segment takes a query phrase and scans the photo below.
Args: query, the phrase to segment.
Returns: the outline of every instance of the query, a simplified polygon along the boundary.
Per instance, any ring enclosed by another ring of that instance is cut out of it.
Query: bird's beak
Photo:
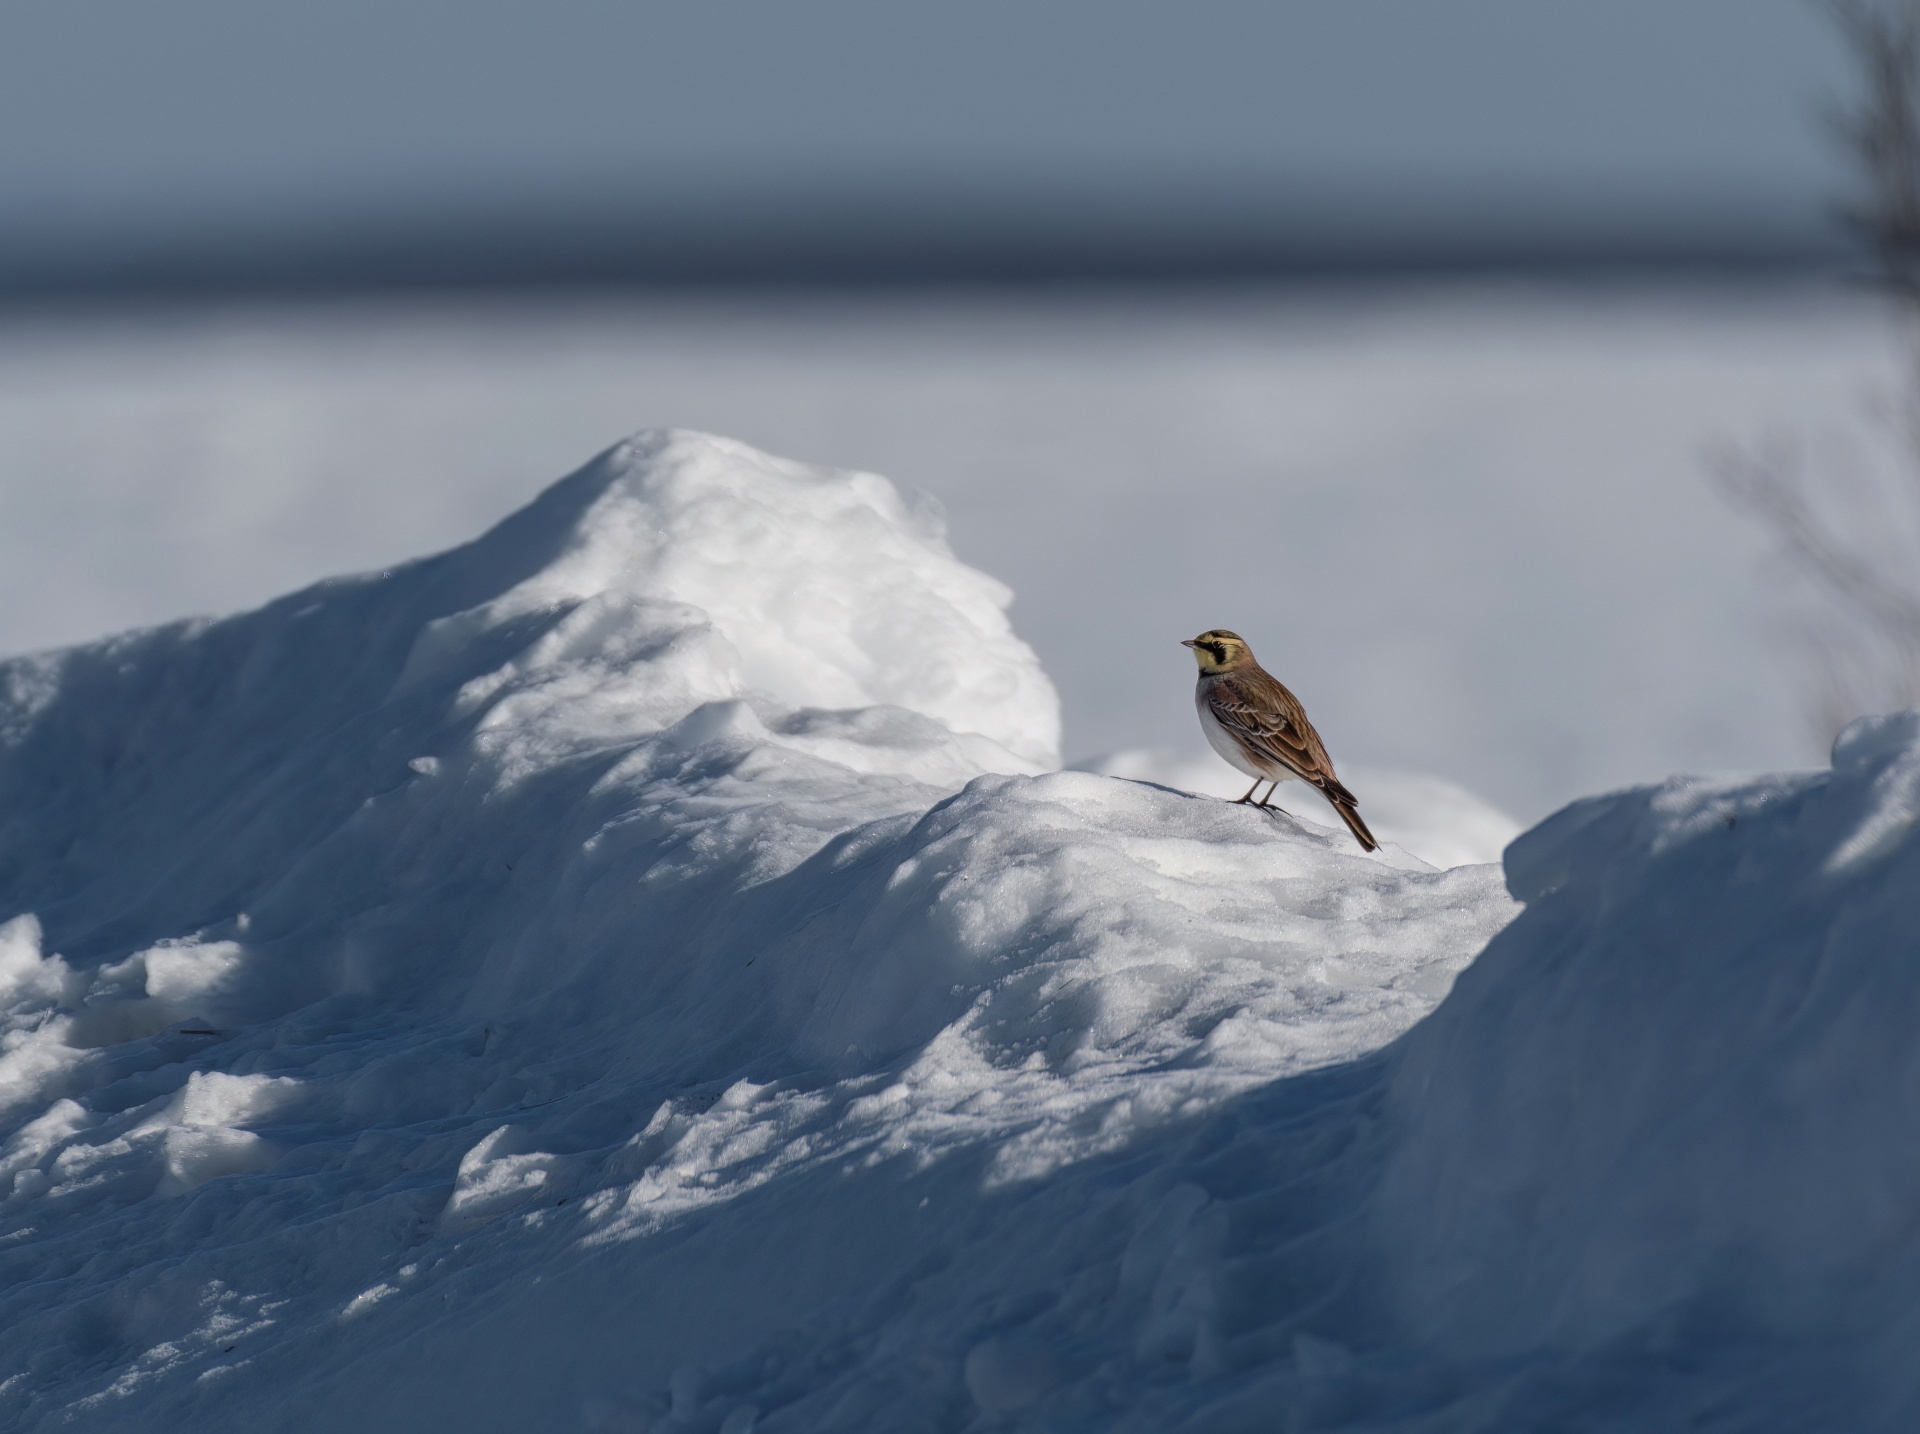
[[[1192,648],[1196,646],[1197,640],[1181,640],[1180,645]]]

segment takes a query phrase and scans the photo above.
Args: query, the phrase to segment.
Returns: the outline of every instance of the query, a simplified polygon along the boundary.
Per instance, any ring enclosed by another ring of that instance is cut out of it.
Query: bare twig
[[[1862,198],[1841,208],[1842,218],[1868,241],[1876,260],[1876,278],[1908,305],[1920,303],[1920,103],[1920,4],[1912,0],[1824,0],[1852,52],[1864,91],[1853,110],[1836,113],[1832,126],[1866,182]]]
[[[1911,569],[1898,550],[1903,525],[1893,514],[1876,523],[1873,515],[1901,498],[1866,480],[1849,484],[1837,459],[1813,468],[1798,443],[1779,438],[1747,448],[1728,448],[1710,456],[1710,471],[1724,497],[1771,532],[1781,556],[1814,597],[1793,624],[1814,681],[1806,700],[1808,718],[1821,738],[1829,738],[1855,716],[1920,704],[1920,595],[1903,578]],[[1893,552],[1868,540],[1873,530],[1892,537]]]
[[[1892,639],[1920,639],[1920,598],[1887,565],[1887,560],[1855,545],[1820,509],[1823,501],[1832,506],[1808,473],[1797,445],[1777,438],[1752,450],[1733,449],[1712,455],[1712,473],[1724,494],[1772,531],[1785,556],[1803,574]]]
[[[1852,51],[1861,90],[1852,107],[1834,114],[1832,128],[1852,158],[1862,185],[1860,195],[1841,209],[1841,217],[1867,243],[1875,280],[1890,300],[1908,346],[1907,392],[1881,415],[1892,459],[1855,472],[1829,454],[1813,462],[1801,444],[1781,437],[1715,454],[1710,469],[1723,496],[1770,532],[1780,553],[1814,599],[1796,624],[1815,679],[1807,708],[1824,736],[1863,712],[1920,704],[1920,441],[1920,0],[1821,0]]]

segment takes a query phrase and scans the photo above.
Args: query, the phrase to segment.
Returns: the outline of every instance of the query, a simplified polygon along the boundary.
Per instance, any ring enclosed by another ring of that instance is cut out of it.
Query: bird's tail
[[[1357,812],[1357,805],[1349,793],[1342,787],[1341,795],[1337,796],[1330,792],[1326,794],[1331,805],[1348,827],[1364,851],[1370,852],[1376,850],[1379,844]]]

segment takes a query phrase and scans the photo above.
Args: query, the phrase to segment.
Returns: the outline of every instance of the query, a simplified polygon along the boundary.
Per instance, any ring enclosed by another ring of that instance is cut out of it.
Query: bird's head
[[[1250,649],[1244,640],[1233,632],[1222,629],[1212,629],[1191,640],[1183,640],[1183,645],[1192,649],[1202,674],[1210,675],[1253,664],[1254,660]]]

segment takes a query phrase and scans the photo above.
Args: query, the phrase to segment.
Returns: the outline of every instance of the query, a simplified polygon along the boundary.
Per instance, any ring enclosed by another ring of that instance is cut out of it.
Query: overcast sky
[[[486,272],[722,255],[746,268],[779,252],[927,253],[950,265],[1002,251],[1187,253],[1190,257],[1383,258],[1541,252],[1774,252],[1817,244],[1844,174],[1818,128],[1819,111],[1844,90],[1845,67],[1820,15],[1800,0],[982,0],[948,6],[881,0],[540,0],[337,0],[299,7],[246,0],[65,0],[7,7],[0,20],[0,274],[126,275],[393,265],[407,252]]]

